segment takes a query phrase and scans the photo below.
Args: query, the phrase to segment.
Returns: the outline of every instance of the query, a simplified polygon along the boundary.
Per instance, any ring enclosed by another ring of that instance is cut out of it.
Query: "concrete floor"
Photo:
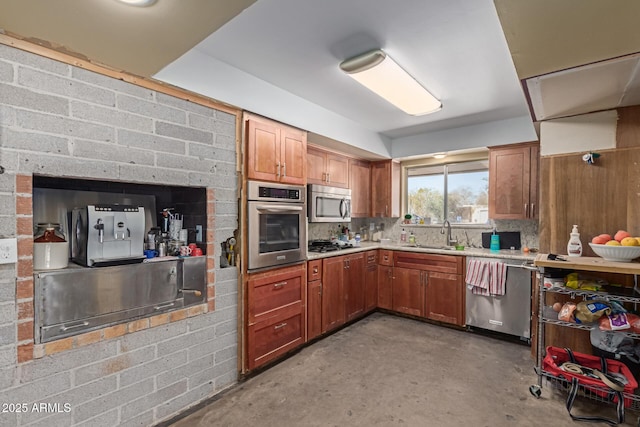
[[[308,347],[277,365],[234,387],[219,398],[172,424],[176,427],[247,426],[402,426],[574,426],[584,424],[572,422],[565,408],[565,394],[543,385],[542,395],[538,400],[529,393],[529,385],[537,383],[529,346],[381,313],[374,314]],[[612,417],[615,413],[611,406],[599,405],[580,397],[574,411],[581,414],[590,413]],[[627,426],[636,425],[638,413],[627,411]]]

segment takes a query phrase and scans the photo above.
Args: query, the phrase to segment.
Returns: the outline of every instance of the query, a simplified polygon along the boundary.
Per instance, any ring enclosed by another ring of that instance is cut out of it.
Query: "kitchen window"
[[[434,165],[424,165],[410,166],[406,168],[406,212],[411,215],[411,222],[421,224],[442,224],[446,218],[453,224],[488,224],[488,160],[477,160],[475,161],[459,162]]]

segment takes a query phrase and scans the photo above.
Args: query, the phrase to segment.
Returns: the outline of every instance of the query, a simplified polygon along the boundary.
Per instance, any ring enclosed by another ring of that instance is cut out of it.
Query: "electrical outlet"
[[[6,238],[4,239],[0,239],[0,264],[17,263],[17,238]]]

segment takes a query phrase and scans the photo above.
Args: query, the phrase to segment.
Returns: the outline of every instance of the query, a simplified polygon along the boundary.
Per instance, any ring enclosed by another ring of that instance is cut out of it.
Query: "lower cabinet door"
[[[318,336],[322,333],[322,280],[315,280],[313,281],[309,281],[307,285],[307,340],[310,340]]]
[[[373,310],[377,307],[378,299],[378,268],[377,264],[368,264],[366,267],[364,284],[365,288],[365,312],[369,312]]]
[[[402,313],[418,316],[424,316],[425,308],[425,301],[424,278],[422,270],[394,267],[393,290],[393,296],[392,298],[393,310]]]
[[[249,325],[248,337],[248,365],[250,370],[260,366],[297,347],[304,343],[305,322],[301,307],[297,307],[297,312],[288,310],[281,316],[275,317],[262,322]]]
[[[429,272],[426,290],[426,317],[430,319],[460,326],[463,326],[465,322],[464,313],[464,300],[465,284],[464,286],[462,275],[450,274],[433,272]]]
[[[392,299],[392,295],[393,267],[383,265],[379,265],[378,272],[378,288],[377,303],[378,307],[383,309],[392,310],[393,308]]]

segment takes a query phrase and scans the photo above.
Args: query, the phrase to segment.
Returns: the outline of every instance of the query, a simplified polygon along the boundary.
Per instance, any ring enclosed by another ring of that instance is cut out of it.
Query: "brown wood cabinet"
[[[426,318],[437,321],[463,326],[465,322],[464,315],[464,263],[465,257],[448,255],[415,253],[398,251],[394,252],[393,289],[393,310]]]
[[[307,178],[308,183],[318,184],[337,187],[349,188],[349,158],[339,154],[309,146],[307,149],[307,169],[308,173]]]
[[[322,260],[314,260],[308,262],[307,271],[307,342],[322,334]]]
[[[393,289],[392,302],[392,310],[398,312],[417,316],[424,317],[425,307],[425,286],[426,276],[425,272],[417,269],[394,267],[392,289]]]
[[[365,303],[365,312],[367,313],[373,311],[377,307],[378,299],[378,267],[377,263],[378,257],[378,251],[375,250],[365,252],[365,268],[364,281]]]
[[[393,252],[389,250],[384,250],[380,249],[378,252],[378,299],[377,303],[379,308],[390,310],[393,309],[392,301],[393,297],[392,285],[393,279]]]
[[[246,113],[245,118],[247,149],[246,158],[248,179],[303,185],[307,183],[307,162],[306,158],[307,150],[307,132],[264,118]]]
[[[426,284],[426,297],[425,316],[429,319],[455,325],[462,326],[465,324],[464,280],[461,274],[453,274],[434,272],[428,272]]]
[[[322,276],[323,287],[322,292],[322,333],[332,330],[344,324],[345,320],[345,308],[343,270],[344,264],[342,255],[323,259]]]
[[[370,162],[350,158],[349,162],[351,197],[351,218],[370,217],[371,207],[371,181]]]
[[[400,164],[391,160],[375,162],[371,162],[371,217],[400,217],[400,189],[401,183]]]
[[[365,306],[365,284],[364,280],[365,264],[365,257],[364,252],[357,253],[343,256],[344,266],[343,275],[345,306],[345,321],[350,321],[364,314]]]
[[[539,143],[527,143],[496,147],[490,147],[489,154],[489,217],[495,219],[537,219],[539,207],[538,202],[538,183]]]
[[[306,329],[306,265],[302,265],[283,268],[249,275],[247,283],[247,299],[248,303],[247,318],[248,329],[247,334],[247,369],[254,369],[305,343]]]

